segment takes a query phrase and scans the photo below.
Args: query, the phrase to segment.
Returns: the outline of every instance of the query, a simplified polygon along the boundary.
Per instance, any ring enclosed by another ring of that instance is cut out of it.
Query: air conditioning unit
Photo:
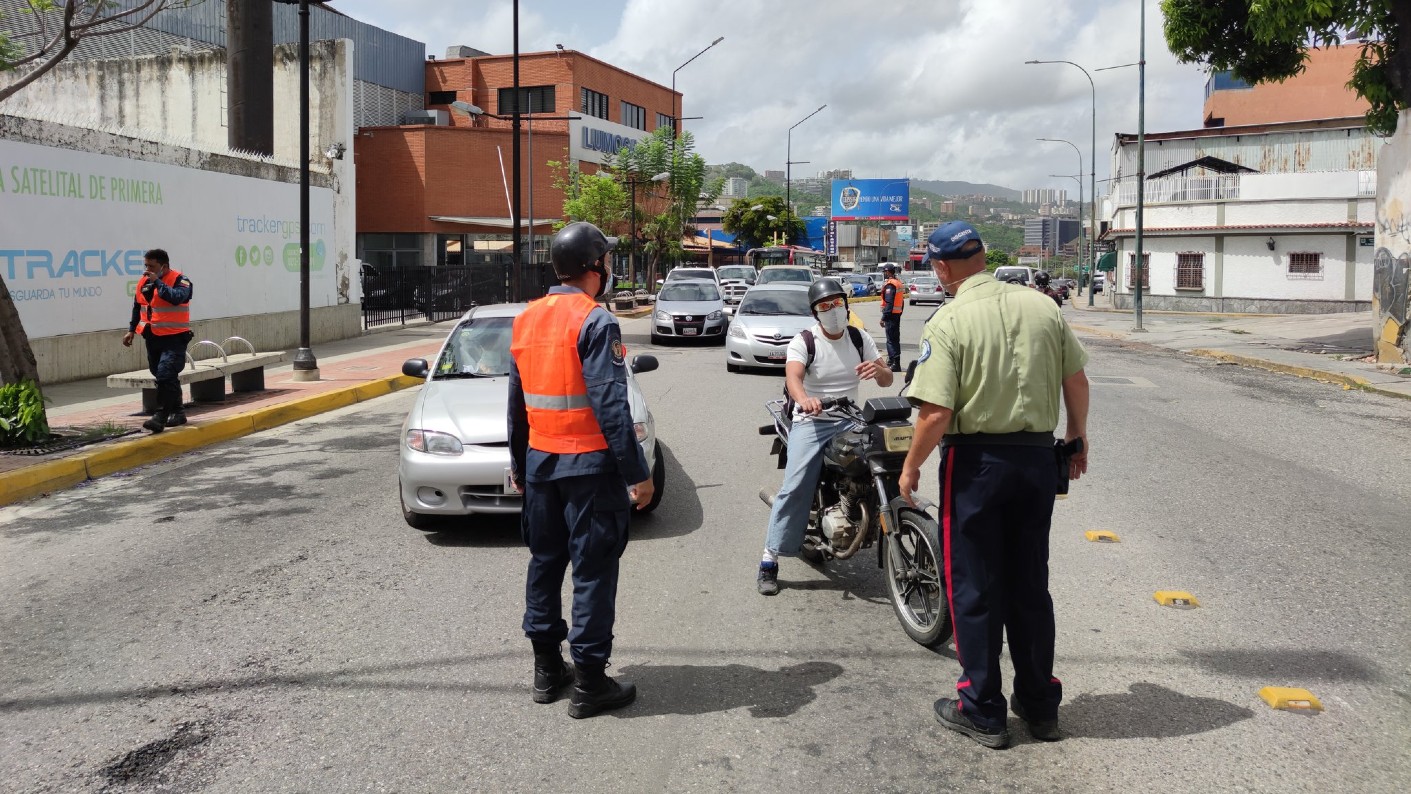
[[[403,113],[401,123],[405,125],[431,125],[446,126],[450,124],[449,112],[444,110],[417,110]]]

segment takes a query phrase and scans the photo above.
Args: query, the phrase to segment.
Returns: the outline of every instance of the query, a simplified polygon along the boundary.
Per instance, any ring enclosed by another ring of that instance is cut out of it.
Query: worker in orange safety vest
[[[168,428],[186,423],[179,375],[186,363],[186,348],[192,337],[188,307],[194,290],[188,276],[171,268],[168,253],[162,249],[151,249],[144,254],[145,271],[136,284],[129,328],[122,341],[124,346],[131,346],[135,336],[142,335],[146,349],[149,368],[156,380],[157,406],[153,415],[142,426],[155,434]]]
[[[905,302],[905,286],[896,276],[896,269],[892,263],[884,264],[882,268],[885,279],[881,292],[882,327],[885,331],[886,345],[886,352],[889,368],[895,371],[900,369],[900,332],[901,320]]]

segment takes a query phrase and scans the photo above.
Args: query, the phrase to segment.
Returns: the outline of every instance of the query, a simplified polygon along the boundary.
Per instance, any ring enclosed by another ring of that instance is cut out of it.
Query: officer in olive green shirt
[[[1034,289],[1001,283],[986,272],[984,246],[976,230],[962,221],[941,225],[928,239],[928,257],[944,288],[956,295],[925,324],[915,376],[906,395],[920,408],[915,437],[900,478],[901,493],[910,503],[919,484],[920,466],[941,445],[941,519],[948,594],[962,674],[957,684],[958,699],[942,698],[935,703],[936,720],[988,747],[1005,747],[1010,739],[999,664],[1003,633],[1007,632],[1014,672],[1012,707],[1036,739],[1058,741],[1057,709],[1062,696],[1061,682],[1052,674],[1056,625],[1048,585],[1049,530],[1060,477],[1078,479],[1087,469],[1086,423],[1088,408],[1087,355],[1051,299]],[[1055,445],[1060,393],[1067,411],[1065,441],[1080,440],[1083,445],[1061,473]]]

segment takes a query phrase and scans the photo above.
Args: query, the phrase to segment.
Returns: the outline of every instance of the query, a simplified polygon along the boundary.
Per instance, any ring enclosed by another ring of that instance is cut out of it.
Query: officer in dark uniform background
[[[956,699],[943,698],[935,702],[935,717],[942,724],[994,749],[1008,745],[1010,739],[999,664],[1003,633],[1007,633],[1014,674],[1012,707],[1034,737],[1048,742],[1061,739],[1056,718],[1063,686],[1053,675],[1055,619],[1047,580],[1050,524],[1060,477],[1076,479],[1087,470],[1086,427],[1088,408],[1087,355],[1051,299],[1028,287],[997,282],[986,270],[984,247],[975,229],[963,221],[941,225],[928,240],[928,256],[944,288],[956,296],[933,314],[923,332],[917,369],[906,396],[921,409],[898,487],[910,503],[919,483],[919,469],[939,442],[941,447],[942,531],[957,654],[962,667]],[[1061,393],[1067,419],[1065,439],[1082,441],[1080,452],[1065,460],[1054,449]]]
[[[185,275],[170,268],[169,254],[164,249],[151,249],[144,254],[145,271],[136,285],[129,329],[121,343],[130,347],[136,335],[142,335],[148,357],[149,369],[155,377],[158,406],[153,416],[143,423],[143,427],[154,433],[186,423],[179,375],[185,364],[185,353],[192,336],[189,325],[189,305],[193,292],[192,282]]]
[[[882,327],[885,332],[886,354],[889,368],[895,371],[900,369],[900,331],[902,315],[905,304],[905,287],[896,276],[895,266],[889,263],[882,266],[882,272],[886,277],[881,292]]]
[[[634,684],[609,678],[604,672],[611,654],[619,562],[627,543],[630,505],[646,506],[654,495],[649,467],[636,438],[629,405],[623,344],[617,320],[596,302],[613,284],[605,259],[618,242],[590,223],[566,225],[551,241],[551,262],[561,283],[519,315],[513,324],[508,419],[513,479],[524,491],[522,534],[530,550],[523,628],[534,649],[534,702],[552,703],[571,682],[574,686],[568,714],[577,719],[630,704],[636,696]],[[561,591],[565,570],[571,561],[574,590],[571,631],[562,617]],[[575,669],[570,671],[562,658],[559,645],[566,637]]]

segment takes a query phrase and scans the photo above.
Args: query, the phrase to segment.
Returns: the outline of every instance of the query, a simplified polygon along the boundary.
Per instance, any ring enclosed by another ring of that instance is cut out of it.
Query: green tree
[[[556,230],[573,221],[584,221],[592,223],[609,234],[617,234],[624,231],[623,226],[629,219],[629,196],[627,187],[611,171],[606,169],[595,174],[585,174],[577,167],[577,163],[566,164],[560,161],[550,161],[546,164],[555,170],[554,187],[564,193],[563,217],[553,225]]]
[[[667,182],[656,189],[665,189],[665,209],[654,214],[646,214],[638,223],[638,231],[644,242],[644,250],[649,257],[648,282],[654,283],[659,265],[665,261],[679,261],[683,252],[682,238],[695,232],[690,223],[700,202],[714,202],[720,190],[721,178],[708,179],[705,159],[694,152],[694,138],[688,131],[673,139],[671,127],[660,127],[650,135],[611,159],[607,166],[621,183],[630,174],[642,175],[669,174]],[[659,206],[654,199],[642,203]],[[644,192],[652,199],[650,191],[639,191],[639,198]]]
[[[802,237],[806,231],[805,223],[792,213],[786,212],[784,198],[780,196],[763,196],[735,200],[722,217],[722,226],[725,231],[736,236],[746,248],[759,247],[768,244],[777,237],[790,244]]]
[[[1250,84],[1284,80],[1303,72],[1309,48],[1337,45],[1343,40],[1361,39],[1360,54],[1348,86],[1371,105],[1366,117],[1369,129],[1385,136],[1395,131],[1399,111],[1411,106],[1411,48],[1403,38],[1411,28],[1411,5],[1403,0],[1262,0],[1243,2],[1232,0],[1162,0],[1165,36],[1169,48],[1181,62],[1205,64],[1217,70],[1227,70]]]
[[[987,270],[992,271],[1000,267],[1013,265],[1015,261],[1009,254],[997,249],[991,248],[987,248],[986,253],[986,266]]]

